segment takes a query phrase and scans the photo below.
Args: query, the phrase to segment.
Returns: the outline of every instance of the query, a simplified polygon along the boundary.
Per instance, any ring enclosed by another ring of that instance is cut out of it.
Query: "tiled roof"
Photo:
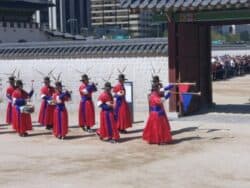
[[[143,57],[150,56],[148,57],[161,56],[168,56],[168,51],[167,38],[148,38],[144,39],[131,39],[119,41],[120,40],[100,40],[80,41],[70,42],[72,41],[60,42],[40,42],[10,44],[0,44],[0,59],[8,59],[12,58],[16,59],[37,58],[87,58],[110,57]]]
[[[212,10],[210,9],[219,10],[235,9],[244,8],[250,8],[250,0],[120,0],[121,7],[126,8],[137,9],[135,8],[144,9],[159,9],[177,11],[185,11],[204,10]]]
[[[49,6],[53,6],[54,4],[47,0],[0,0],[0,7],[14,8],[19,7],[35,7],[39,9],[45,7]]]

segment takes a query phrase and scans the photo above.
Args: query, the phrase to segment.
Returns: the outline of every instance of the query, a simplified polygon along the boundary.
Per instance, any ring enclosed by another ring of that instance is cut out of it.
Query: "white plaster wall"
[[[93,59],[48,59],[16,60],[0,60],[0,73],[9,73],[16,68],[21,71],[21,77],[25,84],[25,89],[29,90],[31,86],[31,80],[35,80],[34,84],[35,92],[33,99],[36,109],[38,113],[40,104],[39,91],[42,84],[43,77],[36,72],[35,69],[39,70],[45,73],[56,67],[55,74],[62,72],[62,79],[65,86],[69,89],[73,91],[72,100],[67,105],[69,113],[74,115],[73,117],[76,123],[77,118],[78,104],[80,100],[78,89],[80,82],[80,78],[81,74],[75,71],[75,68],[84,71],[91,67],[89,74],[93,81],[98,83],[98,92],[94,96],[94,100],[96,105],[96,99],[101,91],[104,82],[101,78],[107,78],[110,73],[113,72],[111,80],[112,84],[115,84],[118,73],[117,68],[121,69],[127,66],[125,73],[129,81],[132,81],[134,85],[134,111],[140,113],[148,110],[147,95],[150,91],[152,66],[157,70],[162,69],[159,73],[161,79],[164,84],[168,82],[168,57],[153,57],[151,58],[147,57],[143,58],[115,58]],[[7,76],[1,74],[0,76],[2,80],[1,97],[5,98],[5,90],[7,86]],[[5,115],[6,102],[0,104],[0,123],[4,121]],[[37,120],[37,115],[36,112],[33,116],[33,120]]]

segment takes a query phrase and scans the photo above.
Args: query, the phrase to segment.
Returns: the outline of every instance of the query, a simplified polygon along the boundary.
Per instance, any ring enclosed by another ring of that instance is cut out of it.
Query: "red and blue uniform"
[[[96,86],[93,84],[88,84],[82,83],[80,87],[79,88],[81,99],[79,106],[79,126],[82,127],[86,126],[89,127],[93,127],[95,124],[95,116],[94,105],[92,100],[92,96],[93,92],[96,92],[97,90]]]
[[[153,91],[150,96],[149,99],[150,113],[145,128],[143,132],[143,139],[147,141],[148,143],[153,144],[157,144],[168,143],[172,141],[172,139],[169,122],[164,109],[161,97],[161,93],[159,92]],[[167,99],[170,96],[168,95],[164,97]]]
[[[7,89],[6,92],[6,96],[8,100],[8,103],[6,113],[6,122],[7,124],[11,124],[12,122],[12,95],[15,89],[15,87],[10,85]]]
[[[115,118],[117,125],[118,130],[124,130],[130,127],[132,127],[132,121],[130,112],[128,104],[126,101],[125,97],[125,93],[126,93],[124,85],[120,83],[118,83],[113,89],[115,100],[115,105],[114,112]]]
[[[109,139],[117,140],[120,138],[118,130],[116,126],[116,122],[115,121],[113,107],[109,106],[107,103],[113,104],[113,98],[111,94],[106,92],[102,92],[98,99],[98,105],[101,109],[100,114],[100,127],[97,131],[97,132],[102,139],[108,138]]]
[[[21,113],[21,107],[25,106],[26,105],[26,101],[27,99],[32,97],[33,93],[33,91],[32,91],[29,93],[28,94],[25,90],[18,88],[16,89],[15,89],[12,95],[13,104],[12,109],[12,121],[13,129],[15,130],[20,134],[26,133],[26,131],[31,130],[32,130],[32,126],[31,115],[27,113]]]
[[[53,95],[53,99],[56,103],[56,106],[54,112],[53,132],[53,134],[57,137],[65,137],[68,132],[68,113],[65,104],[65,102],[69,100],[71,96],[68,92],[62,92],[56,91]]]
[[[41,103],[39,115],[38,122],[42,125],[46,126],[47,125],[53,125],[53,117],[54,113],[55,105],[52,105],[48,102],[52,100],[52,97],[55,92],[55,91],[54,87],[48,86],[44,86],[43,88],[42,86],[40,93],[41,91],[41,97],[42,101]]]

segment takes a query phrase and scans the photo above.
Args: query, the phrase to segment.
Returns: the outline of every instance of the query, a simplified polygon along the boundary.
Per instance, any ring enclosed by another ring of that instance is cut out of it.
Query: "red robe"
[[[22,134],[29,130],[32,130],[32,125],[31,116],[30,114],[22,113],[20,111],[20,106],[21,108],[24,104],[25,106],[24,101],[29,98],[29,94],[25,91],[21,89],[17,88],[18,89],[15,89],[12,95],[13,102],[14,104],[12,107],[12,123],[13,129],[14,129],[20,134]],[[22,104],[17,104],[17,101],[23,101],[24,103]]]
[[[70,95],[69,94],[61,93],[57,91],[53,94],[53,100],[56,101],[56,106],[54,112],[53,132],[53,133],[56,137],[63,136],[61,137],[65,137],[68,132],[68,113],[65,105],[65,101],[67,101],[70,99]]]
[[[10,85],[7,89],[6,91],[6,95],[8,99],[8,103],[6,113],[6,122],[7,124],[11,124],[12,122],[12,95],[15,89],[16,88]]]
[[[106,138],[117,140],[120,138],[118,130],[116,126],[116,121],[115,123],[113,108],[111,107],[107,107],[106,103],[108,102],[113,103],[113,99],[112,95],[106,92],[102,92],[98,99],[98,104],[101,108],[100,117],[100,127],[97,131],[97,133],[101,136],[99,137],[103,139]]]
[[[55,105],[51,105],[47,102],[52,99],[52,96],[55,91],[54,87],[49,86],[45,86],[43,87],[42,87],[40,92],[41,92],[42,103],[41,103],[39,115],[38,122],[42,125],[46,126],[47,125],[53,125],[53,117],[54,113]]]
[[[114,110],[116,122],[117,124],[117,128],[120,130],[124,130],[130,127],[132,127],[132,121],[128,104],[126,101],[125,97],[125,93],[123,96],[119,95],[122,92],[126,92],[124,87],[122,84],[118,83],[113,89],[113,91],[115,95],[116,100],[115,101],[115,106]]]
[[[172,137],[171,135],[169,122],[167,117],[162,103],[160,94],[156,92],[152,92],[149,98],[150,112],[145,128],[143,132],[143,139],[147,141],[147,142],[151,144],[155,144],[168,143],[172,141]]]
[[[88,89],[87,86],[84,82],[79,88],[80,95],[81,97],[81,101],[79,105],[79,114],[78,112],[79,126],[81,127],[85,126],[92,127],[95,125],[95,116],[94,105],[92,99],[92,93],[96,91],[96,87],[93,85],[89,84],[89,85]]]

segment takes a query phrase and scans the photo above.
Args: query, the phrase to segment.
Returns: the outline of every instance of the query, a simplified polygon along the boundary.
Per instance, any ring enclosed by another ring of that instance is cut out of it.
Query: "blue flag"
[[[192,99],[192,94],[184,93],[181,94],[183,106],[185,112],[187,112]]]

